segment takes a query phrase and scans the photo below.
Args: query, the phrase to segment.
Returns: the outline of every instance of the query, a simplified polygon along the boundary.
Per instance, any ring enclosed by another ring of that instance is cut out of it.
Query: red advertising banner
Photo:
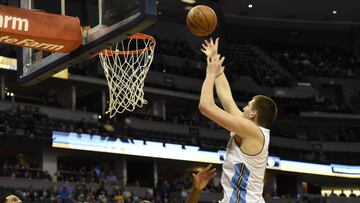
[[[81,28],[79,19],[75,17],[51,14],[42,12],[34,11],[26,9],[1,5],[0,6],[0,43],[5,43],[10,45],[26,47],[41,50],[53,52],[70,52],[79,47],[82,41]]]

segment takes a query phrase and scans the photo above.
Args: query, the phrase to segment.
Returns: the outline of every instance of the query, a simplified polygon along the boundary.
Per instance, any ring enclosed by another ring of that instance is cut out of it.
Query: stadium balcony
[[[126,139],[141,139],[145,141],[156,141],[166,143],[171,143],[195,145],[211,151],[224,150],[228,139],[228,133],[220,128],[212,122],[195,113],[184,114],[180,116],[169,117],[165,120],[161,117],[140,113],[123,114],[125,117],[116,121],[107,121],[85,120],[75,112],[69,113],[70,117],[75,118],[82,118],[77,121],[59,118],[56,119],[57,113],[50,115],[45,114],[46,108],[19,105],[13,108],[0,112],[0,118],[3,122],[0,134],[6,138],[18,138],[50,140],[53,131],[66,132],[73,132],[81,134],[99,135],[107,137]],[[349,160],[339,158],[331,152],[356,152],[360,151],[352,145],[359,142],[357,135],[360,129],[356,127],[357,119],[349,121],[347,126],[329,128],[323,132],[321,127],[317,128],[311,127],[312,131],[306,130],[305,126],[312,125],[311,122],[318,122],[320,127],[324,123],[337,123],[336,119],[327,121],[310,119],[308,124],[304,122],[298,124],[303,127],[293,126],[299,121],[295,119],[293,123],[289,122],[285,120],[278,121],[273,131],[271,145],[279,147],[284,146],[291,146],[295,149],[307,150],[311,154],[313,150],[312,145],[320,145],[328,161],[341,161],[341,163],[353,163],[352,157],[349,153]],[[56,113],[56,108],[51,110]],[[296,156],[295,159],[302,159]],[[276,156],[282,156],[282,153]],[[87,115],[82,113],[79,115]],[[350,123],[354,123],[352,127]],[[63,110],[58,109],[59,112]]]
[[[267,44],[265,43],[261,45],[266,51],[286,69],[297,77],[301,81],[305,81],[310,77],[318,76],[319,77],[341,78],[356,79],[360,76],[359,67],[360,65],[353,55],[347,51],[334,47],[322,47],[301,45],[281,44]]]
[[[270,87],[288,87],[296,85],[296,80],[289,74],[287,74],[279,68],[275,66],[271,65],[264,59],[258,55],[254,47],[250,45],[245,45],[229,43],[224,46],[224,56],[226,56],[226,60],[225,63],[226,67],[231,68],[232,73],[240,76],[244,75],[252,77],[260,85]]]

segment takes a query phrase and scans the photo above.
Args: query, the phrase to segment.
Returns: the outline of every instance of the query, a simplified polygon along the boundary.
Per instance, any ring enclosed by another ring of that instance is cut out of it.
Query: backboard
[[[30,9],[51,13],[79,17],[81,26],[87,26],[91,27],[88,31],[83,33],[83,42],[81,46],[75,50],[69,53],[44,52],[28,48],[18,48],[18,76],[17,80],[20,85],[25,86],[29,86],[34,85],[66,68],[88,59],[92,56],[100,51],[108,48],[108,47],[128,38],[128,36],[141,31],[153,24],[156,20],[157,13],[156,4],[156,0],[62,0],[53,0],[49,1],[39,0],[20,0],[20,7]]]

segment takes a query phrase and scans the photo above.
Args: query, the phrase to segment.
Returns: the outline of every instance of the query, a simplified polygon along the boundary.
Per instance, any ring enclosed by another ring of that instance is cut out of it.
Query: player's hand
[[[212,57],[213,58],[207,57],[207,74],[214,75],[216,77],[220,76],[223,72],[224,70],[224,66],[222,66],[223,63],[225,59],[225,57],[221,57],[221,59],[219,54],[216,55]]]
[[[217,55],[218,53],[218,48],[219,38],[216,38],[215,41],[215,43],[211,37],[210,40],[205,40],[205,41],[202,45],[201,53],[202,51],[206,56],[211,58]]]
[[[193,189],[198,192],[202,191],[207,185],[209,181],[210,180],[217,175],[216,170],[216,168],[210,168],[213,166],[210,164],[205,168],[201,170],[196,174],[192,174],[193,178]]]

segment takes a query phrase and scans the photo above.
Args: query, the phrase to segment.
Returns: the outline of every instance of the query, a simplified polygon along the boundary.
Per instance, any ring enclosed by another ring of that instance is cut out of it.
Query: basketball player
[[[262,196],[263,190],[263,181],[267,160],[270,131],[267,129],[271,122],[274,121],[277,115],[277,107],[273,100],[268,97],[261,95],[254,96],[241,111],[237,106],[233,98],[229,84],[225,75],[223,65],[224,57],[220,58],[217,52],[219,39],[214,42],[211,38],[210,41],[205,41],[202,51],[207,57],[207,73],[202,87],[199,105],[200,112],[205,116],[231,132],[229,142],[226,151],[225,159],[223,165],[223,171],[221,179],[221,183],[224,190],[224,196],[220,203],[261,203],[265,201]],[[215,104],[213,91],[215,85],[216,91],[224,110],[220,108]]]

